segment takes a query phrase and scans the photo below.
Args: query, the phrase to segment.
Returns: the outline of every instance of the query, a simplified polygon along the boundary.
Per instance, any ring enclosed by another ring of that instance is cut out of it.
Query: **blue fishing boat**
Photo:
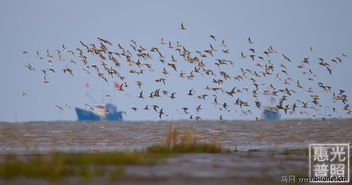
[[[90,108],[93,110],[88,110],[76,107],[75,109],[78,119],[78,121],[98,121],[102,120],[115,121],[119,121],[123,120],[122,112],[117,110],[116,106],[115,106],[112,104],[108,103],[104,105],[99,104],[92,107]]]
[[[275,120],[280,119],[281,115],[278,109],[275,105],[276,103],[276,99],[274,97],[270,97],[269,102],[271,106],[265,106],[262,112],[262,119],[267,120]]]
[[[277,108],[275,107],[265,107],[262,113],[262,118],[265,120],[275,120],[280,119],[281,116]]]

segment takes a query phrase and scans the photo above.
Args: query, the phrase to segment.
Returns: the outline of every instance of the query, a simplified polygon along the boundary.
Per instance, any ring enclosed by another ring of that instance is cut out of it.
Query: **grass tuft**
[[[146,150],[147,153],[161,154],[182,153],[223,153],[228,152],[230,151],[224,149],[217,143],[215,139],[210,143],[198,143],[197,140],[196,134],[195,134],[193,129],[186,129],[183,133],[179,132],[180,128],[171,124],[169,127],[168,131],[165,135],[165,137],[163,141],[159,144],[148,147]]]
[[[291,155],[295,153],[291,150],[287,149],[286,149],[283,151],[283,155]]]
[[[90,179],[99,177],[110,176],[116,179],[124,174],[121,166],[128,165],[152,165],[157,163],[161,155],[155,155],[142,152],[136,153],[138,152],[123,153],[119,153],[56,153],[32,156],[26,160],[20,160],[12,155],[6,157],[0,164],[0,176],[6,179],[10,179],[22,176],[22,177],[33,178],[42,178],[50,180],[54,180],[70,176],[78,176],[84,179]],[[109,166],[117,168],[117,170],[107,170]]]

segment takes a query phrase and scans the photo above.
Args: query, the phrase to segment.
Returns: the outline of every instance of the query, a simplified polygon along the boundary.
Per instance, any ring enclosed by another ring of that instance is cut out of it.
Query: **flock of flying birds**
[[[65,46],[52,52],[48,50],[42,55],[38,50],[34,55],[46,66],[36,69],[41,65],[28,64],[24,66],[30,71],[40,71],[43,76],[43,83],[50,83],[49,76],[53,73],[61,73],[71,76],[81,76],[82,72],[108,82],[118,81],[121,85],[116,92],[123,96],[133,97],[133,103],[137,102],[138,106],[130,107],[123,112],[127,115],[128,111],[150,111],[160,119],[173,114],[172,106],[179,113],[190,119],[198,120],[202,119],[202,110],[209,109],[218,113],[218,118],[222,120],[224,114],[231,115],[230,119],[238,118],[238,116],[253,115],[253,110],[258,109],[260,113],[265,107],[270,106],[288,115],[297,114],[312,117],[333,117],[338,110],[351,116],[351,111],[346,91],[342,89],[335,89],[320,80],[317,74],[326,75],[334,75],[333,66],[343,62],[348,56],[343,53],[333,58],[314,57],[310,56],[299,60],[292,60],[285,54],[279,52],[271,46],[261,52],[254,48],[255,42],[248,38],[247,49],[232,56],[232,52],[224,40],[220,41],[212,33],[209,37],[209,47],[192,51],[178,41],[166,41],[162,37],[157,47],[146,48],[132,39],[126,47],[120,44],[116,45],[105,39],[97,37],[97,42],[89,44],[80,41],[80,47],[69,51]],[[268,105],[264,100],[269,98],[274,98],[278,100],[274,105]],[[62,110],[66,107],[71,108],[68,104],[64,106],[55,105],[58,109]],[[182,22],[179,30],[185,31],[187,29]],[[326,96],[328,101],[320,101],[322,96]],[[22,53],[27,56],[31,53],[26,50]],[[88,108],[95,110],[92,106],[85,104]],[[261,116],[252,116],[258,120]],[[313,48],[310,48],[310,53],[314,52]],[[21,95],[27,95],[23,91]]]

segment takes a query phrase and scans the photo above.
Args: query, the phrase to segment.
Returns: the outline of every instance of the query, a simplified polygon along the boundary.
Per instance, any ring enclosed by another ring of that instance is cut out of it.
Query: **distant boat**
[[[94,110],[94,112],[92,111],[76,107],[75,109],[78,119],[78,121],[98,121],[102,120],[115,121],[119,121],[123,120],[122,113],[121,111],[117,111],[117,109],[115,105],[107,103],[109,104],[101,105],[102,104],[95,105],[92,107]]]
[[[275,107],[265,107],[262,113],[262,118],[265,120],[275,120],[280,119],[281,116],[277,108]]]

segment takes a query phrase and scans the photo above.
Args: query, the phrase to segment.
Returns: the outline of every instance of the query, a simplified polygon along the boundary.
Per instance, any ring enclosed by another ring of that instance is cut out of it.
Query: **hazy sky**
[[[167,1],[163,0],[153,1],[90,1],[86,0],[78,1],[63,0],[59,1],[39,0],[2,0],[0,4],[0,53],[1,57],[0,78],[1,89],[0,94],[0,121],[64,120],[77,120],[73,109],[58,110],[54,105],[68,105],[82,107],[84,103],[93,104],[85,96],[86,89],[83,84],[90,82],[93,86],[87,91],[100,102],[111,101],[117,105],[119,109],[126,110],[133,106],[144,106],[133,97],[127,98],[115,92],[111,83],[104,83],[95,76],[89,76],[78,73],[73,77],[64,74],[58,68],[58,74],[52,75],[49,84],[43,84],[43,75],[39,72],[28,72],[24,66],[29,63],[35,65],[42,62],[34,57],[24,57],[21,52],[26,48],[32,55],[38,50],[44,54],[47,48],[52,51],[60,48],[63,43],[68,48],[74,49],[79,46],[79,41],[90,43],[95,41],[97,36],[107,39],[115,44],[120,43],[127,45],[130,39],[134,39],[140,44],[149,48],[159,46],[160,38],[184,43],[189,49],[207,48],[211,42],[208,34],[215,34],[219,40],[225,40],[230,49],[233,60],[238,60],[241,50],[246,50],[247,39],[249,35],[255,42],[255,46],[261,52],[271,45],[277,50],[288,55],[291,59],[300,61],[311,55],[309,48],[314,47],[314,56],[320,56],[326,58],[332,58],[339,55],[343,52],[352,55],[352,1],[348,0],[331,1],[321,0],[299,1],[247,1],[191,1],[187,0]],[[347,94],[351,95],[352,85],[349,81],[351,77],[352,61],[350,56],[344,62],[334,67],[334,75],[330,76],[325,72],[320,75],[321,80],[337,89],[341,88],[346,90]],[[143,112],[132,113],[128,114],[127,120],[149,120],[158,119],[157,115]],[[219,114],[206,109],[204,117],[208,119],[217,119]],[[174,114],[165,119],[184,119],[182,115]],[[187,31],[180,31],[179,26],[182,21],[187,26]],[[191,89],[182,85],[174,80],[173,87]],[[112,94],[112,100],[101,99],[107,93]],[[197,106],[186,100],[180,99],[186,105]],[[238,119],[234,116],[227,115],[226,119]],[[168,108],[169,103],[164,103],[163,107]],[[26,92],[26,96],[21,95],[22,90]]]

